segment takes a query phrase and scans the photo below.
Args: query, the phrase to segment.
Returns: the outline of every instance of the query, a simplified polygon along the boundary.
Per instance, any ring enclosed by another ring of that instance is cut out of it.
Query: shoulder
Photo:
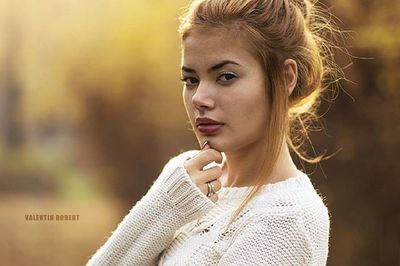
[[[329,210],[317,193],[314,197],[310,197],[310,199],[304,203],[299,213],[299,224],[307,237],[313,251],[321,258],[326,256],[328,251],[329,238],[330,232],[330,219]]]
[[[324,259],[327,256],[330,230],[330,220],[329,211],[319,194],[311,187],[307,188],[290,191],[283,193],[272,193],[268,196],[264,195],[253,206],[254,215],[249,220],[247,226],[250,231],[264,232],[264,236],[272,235],[276,239],[299,241],[310,253],[315,258],[320,258]]]
[[[298,217],[305,221],[314,220],[324,222],[329,222],[329,212],[323,198],[314,187],[308,176],[302,173],[302,174],[295,178],[291,178],[278,184],[269,185],[262,190],[260,194],[252,204],[253,212],[258,217],[273,215],[276,216],[283,216]]]
[[[254,218],[263,220],[264,219],[268,220],[268,217],[290,217],[292,221],[296,220],[308,233],[313,234],[313,231],[319,231],[319,233],[329,233],[330,219],[329,210],[319,195],[315,191],[309,190],[305,190],[303,191],[299,191],[290,195],[277,195],[273,196],[269,199],[265,198],[265,201],[261,200],[257,202],[253,205],[254,211]]]

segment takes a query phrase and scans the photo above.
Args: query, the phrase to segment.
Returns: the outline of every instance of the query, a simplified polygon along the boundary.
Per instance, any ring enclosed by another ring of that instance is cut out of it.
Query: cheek
[[[231,105],[230,112],[233,115],[232,120],[236,129],[234,130],[238,130],[252,139],[258,137],[260,133],[265,131],[266,123],[267,118],[268,114],[267,102],[265,98],[265,94],[261,90],[255,90],[250,93],[248,92],[242,95],[237,96],[238,101]]]
[[[187,92],[184,90],[182,94],[183,98],[183,102],[184,102],[185,109],[189,117],[191,117],[193,116],[194,108],[191,101],[191,95]]]
[[[253,118],[254,122],[258,124],[254,126],[258,129],[256,130],[262,129],[263,131],[266,126],[266,121],[268,116],[268,112],[267,103],[265,99],[265,98],[264,94],[263,96],[259,96],[252,106],[251,104],[252,109],[251,111]]]
[[[242,119],[246,121],[246,123],[250,124],[252,128],[253,128],[258,125],[263,126],[260,124],[264,124],[265,119],[267,114],[267,110],[265,104],[265,102],[260,100],[261,99],[257,99],[247,103],[242,109],[240,112],[242,113]]]
[[[182,100],[183,98],[184,105],[186,109],[190,108],[190,100],[189,95],[184,88],[182,94]]]
[[[265,133],[266,125],[266,121],[267,111],[265,106],[265,102],[258,99],[247,104],[243,111],[242,121],[240,121],[241,127],[241,131],[246,140],[250,142],[256,141],[262,137]]]
[[[240,99],[235,105],[236,113],[242,117],[242,119],[248,120],[248,123],[253,123],[255,122],[260,123],[260,120],[265,120],[268,111],[266,97],[265,99],[265,94],[262,88],[258,88],[254,90],[249,90],[242,95],[240,95],[236,98]]]

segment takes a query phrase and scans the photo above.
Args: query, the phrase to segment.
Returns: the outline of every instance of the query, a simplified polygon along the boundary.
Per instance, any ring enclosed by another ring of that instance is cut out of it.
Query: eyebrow
[[[209,73],[223,67],[224,66],[228,64],[232,64],[240,66],[241,65],[236,62],[231,60],[224,60],[219,63],[209,68],[207,71]],[[184,66],[182,66],[182,70],[189,73],[196,73],[196,71],[188,67]]]

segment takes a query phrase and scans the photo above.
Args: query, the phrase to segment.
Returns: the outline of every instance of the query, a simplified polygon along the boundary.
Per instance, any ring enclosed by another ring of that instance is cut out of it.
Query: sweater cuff
[[[214,207],[215,203],[210,200],[194,183],[191,179],[184,166],[182,161],[164,180],[164,188],[167,194],[171,200],[183,217],[187,218],[189,221],[198,218],[203,215]]]

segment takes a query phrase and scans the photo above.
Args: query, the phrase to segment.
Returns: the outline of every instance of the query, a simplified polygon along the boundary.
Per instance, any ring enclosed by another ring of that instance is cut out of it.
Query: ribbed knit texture
[[[223,187],[218,192],[219,202],[214,203],[204,195],[192,181],[183,165],[184,161],[198,153],[198,150],[190,150],[172,158],[164,167],[161,173],[145,196],[135,204],[103,246],[99,248],[88,262],[86,266],[97,265],[297,265],[326,265],[327,260],[330,225],[328,210],[306,174],[298,170],[298,175],[276,183],[264,185],[262,189],[242,211],[237,219],[231,225],[227,226],[230,217],[252,187]],[[219,164],[211,163],[205,169]]]

